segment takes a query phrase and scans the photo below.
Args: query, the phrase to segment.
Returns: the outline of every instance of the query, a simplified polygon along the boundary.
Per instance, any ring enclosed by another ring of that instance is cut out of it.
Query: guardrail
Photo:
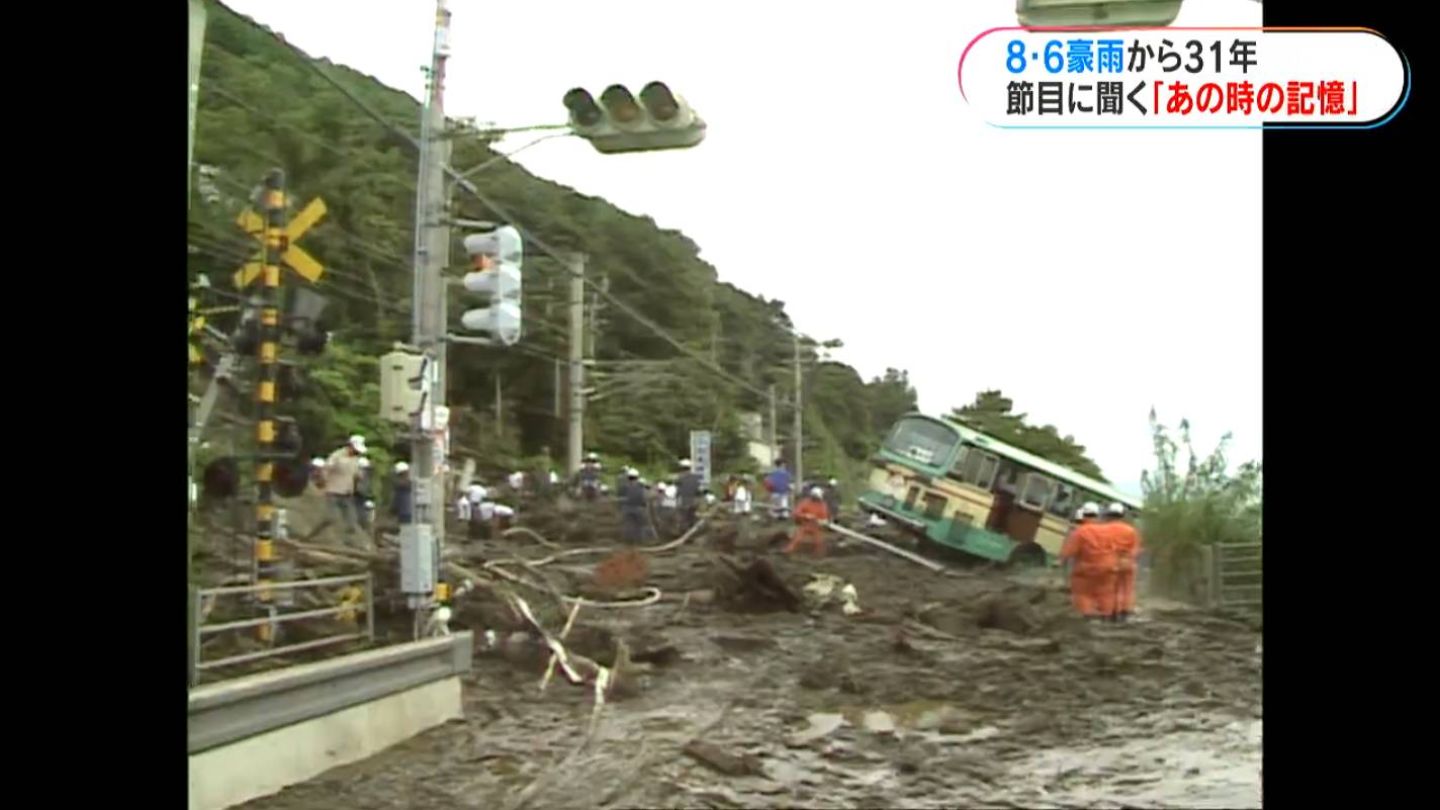
[[[188,749],[191,755],[253,736],[383,698],[412,688],[470,672],[474,637],[469,631],[449,636],[406,643],[309,664],[305,664],[192,689],[189,696]]]
[[[257,660],[360,640],[374,641],[374,596],[373,577],[368,574],[250,585],[197,589],[194,594],[189,683],[194,687],[203,672]],[[277,605],[269,605],[270,616],[213,624],[204,624],[204,605],[207,600],[229,595],[253,595],[264,591],[268,592],[362,584],[364,588],[364,602],[346,601],[334,606],[289,613],[279,613]],[[273,638],[280,625],[288,622],[332,616],[353,615],[362,612],[365,616],[365,625],[362,631],[343,633],[286,645],[273,646],[263,650],[207,661],[203,660],[203,641],[206,636],[224,632],[269,626]]]

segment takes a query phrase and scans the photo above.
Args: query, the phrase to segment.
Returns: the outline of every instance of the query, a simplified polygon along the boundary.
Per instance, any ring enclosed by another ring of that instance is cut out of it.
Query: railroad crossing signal
[[[326,214],[327,208],[322,198],[315,198],[283,229],[281,261],[288,265],[309,282],[316,283],[323,273],[323,266],[295,243]],[[237,224],[259,242],[262,252],[261,257],[246,263],[234,276],[235,287],[242,289],[252,283],[261,273],[264,243],[264,218],[247,208],[237,219]]]
[[[583,88],[572,89],[563,96],[563,103],[569,112],[572,132],[589,141],[597,151],[607,154],[693,147],[705,139],[706,125],[682,98],[672,93],[666,84],[656,81],[648,84],[642,89],[638,100],[621,84],[612,85],[601,94],[599,103]]]

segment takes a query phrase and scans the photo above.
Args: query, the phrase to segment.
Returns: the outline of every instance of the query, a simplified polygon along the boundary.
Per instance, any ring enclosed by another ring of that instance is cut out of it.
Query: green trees
[[[1103,482],[1107,482],[1097,464],[1086,455],[1086,448],[1069,435],[1061,436],[1053,425],[1034,427],[1025,423],[1026,413],[1012,414],[1013,402],[997,390],[980,391],[973,403],[952,410],[950,418],[1048,460],[1065,466]]]
[[[310,384],[280,408],[299,420],[311,454],[326,453],[350,432],[364,432],[378,448],[387,445],[388,428],[375,419],[375,358],[409,336],[416,155],[409,145],[384,129],[305,65],[305,55],[219,3],[211,3],[195,142],[196,191],[189,221],[190,275],[204,272],[221,288],[255,248],[233,223],[266,169],[285,168],[291,194],[298,204],[323,196],[330,212],[305,238],[304,247],[327,267],[318,291],[332,299],[325,318],[335,337],[327,355],[309,364]],[[793,402],[792,343],[785,306],[717,281],[716,269],[699,257],[699,246],[682,234],[499,160],[475,179],[521,225],[557,248],[587,253],[587,274],[607,284],[609,292],[700,357],[747,384],[740,386],[687,355],[638,320],[598,299],[587,387],[596,389],[587,409],[586,448],[644,464],[666,465],[687,453],[690,430],[712,430],[717,470],[744,463],[739,414],[768,412],[767,387],[774,383],[784,402]],[[564,458],[565,376],[555,364],[566,355],[566,275],[557,263],[539,251],[527,251],[525,288],[526,338],[512,351],[458,345],[449,351],[448,390],[456,452],[502,468],[544,452]],[[852,368],[818,358],[819,347],[805,347],[806,449],[814,468],[861,460],[896,416],[914,406],[915,396],[902,370],[866,384]],[[421,112],[416,100],[343,66],[326,64],[327,72],[385,118],[414,134]],[[451,163],[462,171],[495,157],[490,138],[472,130],[454,138]],[[497,221],[505,218],[461,191],[453,197],[456,218]],[[459,293],[450,297],[452,324],[469,304]],[[781,404],[781,441],[788,439],[789,411]],[[458,228],[451,256],[463,257]]]
[[[1153,556],[1154,586],[1164,592],[1191,597],[1203,574],[1201,564],[1203,546],[1224,543],[1260,543],[1262,532],[1262,465],[1251,460],[1230,471],[1226,452],[1231,435],[1226,434],[1211,453],[1202,457],[1192,445],[1189,422],[1183,419],[1174,433],[1160,422],[1152,410],[1150,418],[1157,467],[1141,475],[1146,505],[1141,528],[1146,547]],[[1181,470],[1180,450],[1185,452],[1184,466]]]

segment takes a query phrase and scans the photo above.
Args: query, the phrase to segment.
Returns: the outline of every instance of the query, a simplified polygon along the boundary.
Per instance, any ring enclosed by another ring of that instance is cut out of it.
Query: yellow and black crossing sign
[[[204,361],[205,357],[201,341],[204,333],[205,323],[205,316],[199,311],[197,299],[193,295],[189,299],[189,361],[191,365],[201,365]]]
[[[312,283],[317,282],[323,273],[323,266],[295,243],[326,214],[327,208],[322,198],[315,198],[283,229],[284,249],[280,259],[301,276]],[[248,208],[237,219],[237,224],[256,240],[260,245],[262,253],[234,274],[235,287],[243,289],[261,275],[265,232],[265,222],[263,217]]]

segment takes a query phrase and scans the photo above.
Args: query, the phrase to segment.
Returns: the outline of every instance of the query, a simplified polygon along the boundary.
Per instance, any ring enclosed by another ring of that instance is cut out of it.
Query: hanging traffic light
[[[655,80],[643,88],[638,99],[623,85],[612,85],[602,93],[598,104],[588,91],[578,87],[566,93],[562,100],[569,113],[571,128],[578,135],[588,140],[597,151],[608,154],[693,147],[705,139],[706,125],[680,97],[676,95],[664,84]]]
[[[1170,25],[1178,16],[1183,0],[1017,0],[1016,12],[1020,25],[1028,27],[1100,26],[1113,27],[1161,27]]]
[[[463,281],[467,291],[490,296],[491,306],[465,311],[461,320],[465,330],[487,333],[489,342],[512,347],[522,335],[522,310],[521,305],[523,245],[519,231],[509,226],[502,226],[489,233],[468,235],[464,240],[464,247],[472,262],[473,271],[466,274]]]

